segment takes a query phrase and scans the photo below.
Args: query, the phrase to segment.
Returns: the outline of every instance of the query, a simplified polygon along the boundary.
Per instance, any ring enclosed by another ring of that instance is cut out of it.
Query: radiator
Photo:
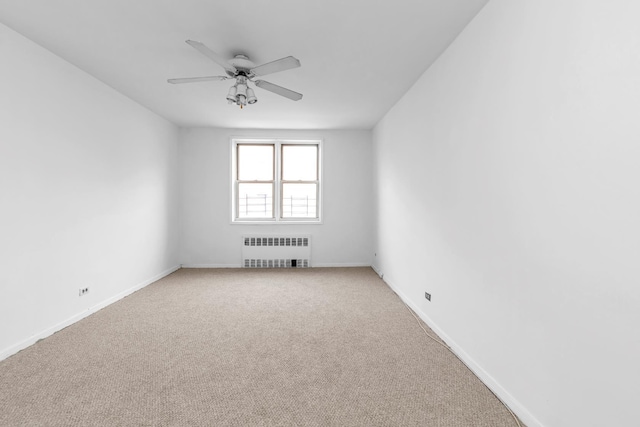
[[[311,249],[311,238],[307,235],[301,236],[242,236],[242,267],[247,268],[303,268],[310,267]]]

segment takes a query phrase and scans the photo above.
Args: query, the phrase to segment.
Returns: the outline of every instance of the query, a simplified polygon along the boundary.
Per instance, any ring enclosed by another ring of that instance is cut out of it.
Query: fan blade
[[[294,68],[300,67],[301,65],[299,60],[291,56],[289,56],[256,67],[249,71],[256,76],[261,76]]]
[[[237,69],[226,60],[216,53],[200,42],[191,40],[188,40],[185,42],[194,48],[204,55],[218,64],[222,67],[229,73],[233,75],[237,73]]]
[[[168,83],[175,84],[189,83],[209,81],[214,81],[225,80],[229,78],[225,76],[209,76],[207,77],[199,77],[185,78],[181,78],[167,79]]]
[[[271,83],[266,81],[258,80],[254,82],[256,86],[269,91],[290,99],[296,101],[302,99],[303,95],[294,91],[285,88]]]

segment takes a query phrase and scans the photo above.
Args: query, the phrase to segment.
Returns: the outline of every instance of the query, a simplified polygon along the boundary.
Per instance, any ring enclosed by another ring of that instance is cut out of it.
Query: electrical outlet
[[[89,288],[87,287],[88,288],[83,288],[79,289],[79,296],[82,296],[88,293],[89,292]]]
[[[426,300],[431,301],[431,294],[427,292],[425,292],[425,299],[428,299]]]

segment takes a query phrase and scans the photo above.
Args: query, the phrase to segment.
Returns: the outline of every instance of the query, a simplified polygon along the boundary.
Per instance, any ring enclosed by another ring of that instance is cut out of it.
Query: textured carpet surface
[[[499,401],[461,362],[427,337],[398,297],[368,268],[321,268],[292,270],[182,269],[0,362],[0,426],[211,426],[515,426],[515,421]]]

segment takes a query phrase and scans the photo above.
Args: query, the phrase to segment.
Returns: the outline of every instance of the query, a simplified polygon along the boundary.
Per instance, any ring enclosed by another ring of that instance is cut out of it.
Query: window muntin
[[[235,138],[232,142],[233,154],[233,186],[232,191],[233,205],[232,222],[320,222],[320,141],[243,140]]]

